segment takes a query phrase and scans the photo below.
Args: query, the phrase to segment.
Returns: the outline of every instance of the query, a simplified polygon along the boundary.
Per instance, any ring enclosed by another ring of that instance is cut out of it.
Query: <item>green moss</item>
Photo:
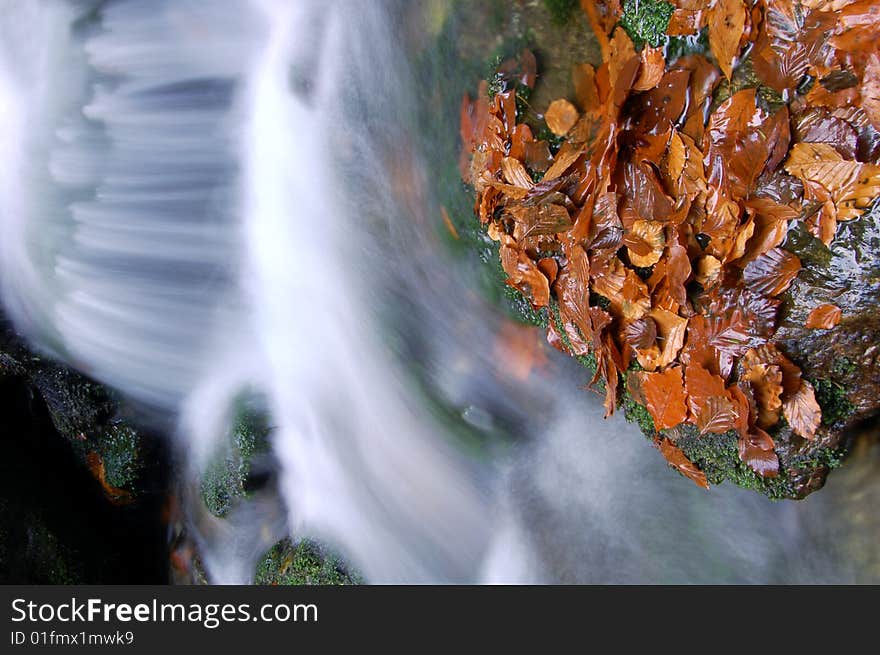
[[[143,462],[140,456],[139,447],[140,436],[137,431],[125,424],[116,424],[106,429],[98,443],[97,451],[102,458],[105,468],[105,480],[111,486],[130,490],[137,480],[143,468]]]
[[[636,46],[640,48],[646,43],[656,47],[660,45],[666,38],[666,31],[674,9],[673,5],[663,0],[625,0],[623,7],[623,13],[619,23],[631,38]]]
[[[578,0],[543,0],[545,6],[550,13],[552,22],[556,25],[561,26],[565,25],[571,17],[573,11],[578,4]]]
[[[846,377],[854,374],[858,369],[857,365],[848,358],[846,357],[839,357],[832,362],[831,374],[837,377]]]
[[[228,513],[236,501],[248,495],[247,484],[251,469],[251,460],[258,453],[266,451],[268,447],[267,439],[269,432],[265,413],[247,404],[243,401],[239,401],[229,440],[221,451],[208,466],[203,476],[201,485],[202,497],[209,511],[216,516],[223,517]]]
[[[792,467],[802,469],[815,469],[826,465],[830,469],[836,469],[842,465],[846,453],[844,449],[825,448],[821,448],[809,453],[793,457],[790,463]]]
[[[787,475],[783,472],[776,478],[764,478],[758,475],[740,460],[737,444],[737,435],[734,430],[723,434],[710,434],[701,435],[693,426],[683,425],[676,428],[683,434],[675,442],[685,455],[705,473],[710,484],[717,485],[725,481],[730,481],[737,485],[763,494],[772,499],[792,498],[795,494],[794,489]]]
[[[622,396],[622,406],[625,418],[629,421],[636,423],[645,435],[650,438],[656,433],[655,425],[651,416],[646,408],[631,398],[627,393]]]
[[[324,548],[309,540],[303,540],[296,544],[286,538],[274,546],[264,555],[257,568],[255,579],[256,585],[347,585],[358,584],[362,582],[359,575],[347,571],[338,558]]]
[[[845,388],[841,385],[828,379],[818,379],[812,382],[815,392],[816,399],[822,410],[822,423],[827,427],[846,420],[853,414],[855,407],[848,399]]]

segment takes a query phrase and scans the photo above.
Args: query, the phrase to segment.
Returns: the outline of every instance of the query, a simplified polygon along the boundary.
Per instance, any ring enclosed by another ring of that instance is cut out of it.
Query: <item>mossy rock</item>
[[[284,539],[271,548],[263,557],[258,565],[254,583],[260,585],[350,585],[362,583],[360,576],[348,570],[338,557],[331,553],[325,547],[307,539],[296,543],[289,539]]]
[[[254,458],[268,452],[268,437],[270,432],[267,413],[243,397],[236,401],[235,413],[228,440],[222,444],[219,451],[210,462],[202,477],[201,486],[202,497],[208,510],[217,517],[225,517],[237,502],[248,497],[251,491],[251,480]]]
[[[156,461],[156,440],[134,427],[127,417],[120,399],[106,387],[71,369],[30,351],[23,341],[0,314],[0,376],[10,376],[19,379],[31,389],[31,393],[44,402],[54,427],[67,442],[83,466],[93,471],[100,462],[107,490],[123,495],[127,502],[135,501],[147,490],[149,473],[146,469]]]
[[[784,297],[774,342],[802,369],[804,377],[813,383],[824,420],[813,442],[795,436],[784,422],[773,433],[782,472],[778,479],[764,480],[742,466],[731,435],[696,436],[688,425],[670,433],[687,454],[706,467],[710,482],[730,481],[775,498],[802,498],[822,486],[829,471],[840,463],[853,427],[876,416],[880,394],[880,310],[880,225],[877,205],[861,218],[841,224],[829,249],[817,242],[799,225],[795,224],[783,246],[800,256],[805,268]],[[553,98],[574,96],[569,75],[573,62],[599,63],[598,47],[582,12],[570,9],[568,1],[538,3],[516,2],[475,6],[454,2],[442,28],[437,31],[436,47],[427,49],[417,69],[420,79],[429,79],[433,90],[422,123],[429,126],[424,138],[428,144],[448,144],[442,152],[432,152],[441,203],[447,209],[458,238],[446,239],[453,253],[480,260],[483,293],[521,323],[543,327],[556,319],[554,309],[535,311],[521,294],[507,286],[497,255],[497,247],[484,234],[474,216],[472,190],[462,184],[457,166],[460,147],[456,108],[465,90],[473,97],[478,80],[493,76],[493,63],[516,55],[524,46],[534,50],[540,67],[537,86],[519,107],[524,109],[522,119],[538,129],[540,114]],[[664,47],[668,62],[688,53],[709,52],[706,32],[688,38],[664,36],[674,6],[663,0],[624,1],[621,25],[640,48],[649,43]],[[736,70],[732,81],[720,84],[713,102],[720,103],[733,92],[753,86],[769,111],[782,104],[778,94],[759,84],[747,57]],[[841,324],[828,332],[803,328],[809,309],[829,301],[844,309]],[[651,438],[656,435],[649,412],[627,396],[621,384],[621,410]],[[593,357],[578,358],[591,374],[596,369]]]

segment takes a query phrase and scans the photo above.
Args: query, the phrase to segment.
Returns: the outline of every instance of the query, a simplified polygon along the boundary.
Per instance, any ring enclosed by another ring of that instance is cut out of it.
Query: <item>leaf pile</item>
[[[762,477],[777,477],[779,464],[772,435],[784,419],[797,436],[813,441],[823,418],[812,386],[773,341],[781,298],[801,269],[799,258],[783,248],[789,228],[798,223],[827,245],[833,240],[838,223],[858,218],[880,193],[880,7],[871,0],[713,0],[676,0],[668,13],[668,36],[686,36],[708,31],[709,52],[673,58],[646,38],[640,51],[619,23],[623,11],[618,0],[582,3],[599,41],[603,62],[597,69],[585,63],[572,70],[576,98],[554,100],[542,118],[557,139],[539,139],[517,111],[517,90],[536,84],[536,61],[531,51],[503,64],[504,84],[490,99],[485,81],[475,101],[466,96],[461,107],[462,175],[476,190],[475,211],[490,237],[500,243],[500,258],[509,283],[538,307],[552,310],[548,341],[559,349],[596,358],[595,382],[604,386],[606,416],[614,413],[622,387],[650,413],[657,431],[689,422],[702,434],[737,432],[740,459]],[[707,478],[667,437],[658,435],[658,445],[670,463],[703,487]],[[828,304],[812,311],[807,327],[828,329],[840,322],[840,310]],[[746,59],[756,81],[743,85],[737,76]]]

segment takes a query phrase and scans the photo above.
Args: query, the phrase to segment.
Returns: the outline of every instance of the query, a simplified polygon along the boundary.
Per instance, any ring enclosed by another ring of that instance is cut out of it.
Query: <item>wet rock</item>
[[[29,350],[0,315],[0,449],[0,582],[34,584],[161,583],[166,581],[167,548],[162,513],[166,488],[167,458],[158,439],[135,429],[122,418],[119,403],[107,390],[92,381]]]
[[[118,398],[105,387],[74,371],[28,350],[23,341],[0,314],[0,376],[18,380],[44,403],[54,428],[67,442],[83,466],[91,470],[103,483],[110,497],[120,502],[128,502],[151,490],[139,486],[151,475],[145,470],[157,463],[156,440],[148,438],[135,428],[124,414],[124,410]]]
[[[271,548],[259,562],[254,584],[265,585],[345,585],[360,584],[362,581],[356,573],[352,573],[339,559],[326,548],[310,540],[305,540],[295,543],[289,539],[284,539]]]
[[[794,435],[785,423],[772,434],[780,460],[780,477],[764,480],[739,461],[735,434],[699,436],[691,426],[681,425],[665,433],[707,473],[710,483],[717,484],[727,480],[774,498],[801,498],[822,487],[830,470],[843,464],[850,433],[875,419],[880,405],[880,253],[880,207],[876,202],[873,209],[858,219],[841,224],[829,249],[796,223],[783,247],[799,256],[805,266],[783,300],[775,342],[802,370],[804,377],[813,384],[824,418],[814,442]],[[522,47],[532,48],[538,59],[538,80],[533,94],[518,107],[534,130],[540,130],[542,113],[553,98],[572,98],[571,65],[583,61],[595,64],[599,61],[597,45],[580,11],[574,11],[569,21],[554,21],[549,5],[562,3],[514,2],[503,5],[461,6],[450,12],[444,27],[437,30],[437,46],[428,73],[434,72],[434,87],[443,91],[441,97],[432,97],[427,124],[443,126],[443,116],[455,116],[457,104],[465,91],[473,95],[478,80],[492,75],[493,57],[513,57]],[[504,285],[505,276],[498,272],[498,256],[480,230],[472,209],[473,193],[461,186],[457,175],[458,137],[452,128],[427,134],[428,142],[453,144],[435,160],[440,201],[447,209],[458,236],[449,243],[453,252],[469,249],[484,263],[484,294],[493,300],[490,287],[496,285],[495,299],[511,316],[524,323],[546,327],[547,312],[535,312],[524,299]],[[648,41],[652,32],[660,33],[650,7],[664,8],[666,3],[624,3],[633,18],[626,24],[632,35]],[[833,303],[843,310],[843,320],[832,330],[812,330],[805,327],[808,311],[823,303]],[[623,393],[622,410],[651,439],[657,434],[650,416]],[[757,84],[747,65],[738,69],[735,86],[721,85],[719,94]],[[706,42],[698,39],[685,45],[691,50],[706,50]],[[474,73],[481,61],[489,62],[481,76]],[[446,56],[455,63],[455,70],[441,66]],[[581,358],[586,367],[592,366],[588,358]]]

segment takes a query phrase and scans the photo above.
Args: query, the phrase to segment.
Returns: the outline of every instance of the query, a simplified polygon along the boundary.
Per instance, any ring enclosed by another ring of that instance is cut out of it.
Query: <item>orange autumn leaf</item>
[[[646,402],[646,407],[654,421],[655,428],[659,430],[671,428],[683,422],[687,416],[687,412],[681,367],[673,367],[662,372],[644,373],[642,387]]]
[[[861,91],[861,97],[862,105],[871,123],[875,129],[880,130],[880,55],[874,51],[869,57],[862,80]]]
[[[759,428],[754,428],[738,439],[738,449],[741,460],[760,476],[768,478],[774,478],[778,476],[779,468],[779,460],[777,455],[774,451],[774,444],[772,438],[765,432]]]
[[[658,442],[658,448],[668,463],[699,486],[705,489],[709,488],[707,477],[699,468],[688,459],[681,449],[674,445],[669,439],[663,438]]]
[[[838,325],[841,319],[842,312],[840,308],[830,303],[817,306],[809,313],[806,323],[806,328],[817,329],[829,329]]]
[[[807,381],[802,379],[800,386],[795,394],[794,394],[783,403],[783,413],[793,432],[808,440],[814,440],[816,431],[821,423],[821,409],[816,400],[813,386]]]
[[[797,143],[792,148],[784,168],[791,174],[801,179],[810,193],[820,200],[830,200],[833,204],[836,221],[851,220],[860,216],[880,193],[880,166],[844,159],[836,149],[825,143]]]
[[[743,270],[743,278],[747,286],[762,295],[772,297],[783,293],[797,276],[801,268],[800,261],[797,256],[777,247],[772,249],[748,263]]]
[[[750,385],[758,409],[757,424],[763,428],[771,427],[777,423],[781,414],[783,389],[782,382],[783,377],[780,366],[772,364],[755,364],[745,371],[742,380]]]
[[[100,484],[105,494],[112,503],[116,505],[130,504],[133,500],[129,491],[110,485],[106,478],[106,471],[104,461],[98,453],[93,451],[89,453],[86,458],[87,467],[94,477]]]
[[[657,86],[665,71],[665,60],[663,48],[657,47],[653,47],[646,45],[642,50],[640,54],[641,60],[641,66],[639,70],[639,74],[632,88],[637,91],[647,91]]]
[[[566,99],[559,99],[552,102],[545,113],[544,117],[548,127],[556,136],[564,136],[573,128],[579,117],[579,113],[576,107]]]
[[[729,79],[732,75],[732,70],[740,48],[740,42],[746,22],[746,8],[741,0],[717,0],[708,10],[709,39],[711,50],[725,76]]]

